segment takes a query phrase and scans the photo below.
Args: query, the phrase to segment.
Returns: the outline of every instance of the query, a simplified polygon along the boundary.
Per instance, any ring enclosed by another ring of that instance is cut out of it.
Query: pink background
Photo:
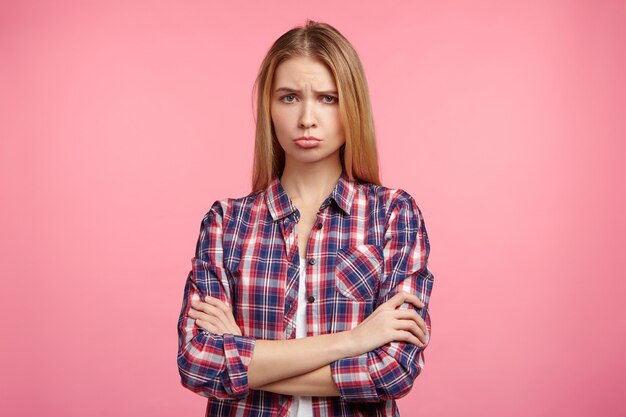
[[[5,1],[0,5],[0,68],[1,300],[0,413],[4,416],[202,416],[206,400],[180,387],[176,364],[176,325],[184,285],[202,217],[214,200],[248,194],[253,145],[252,84],[262,58],[275,38],[308,17],[333,24],[353,42],[365,66],[373,102],[385,185],[410,191],[422,209],[431,241],[430,267],[435,276],[431,308],[433,332],[424,371],[400,406],[403,416],[614,416],[626,413],[622,395],[626,386],[625,219],[626,2],[622,1],[428,1],[382,2],[365,6],[361,1],[274,2],[144,1]]]

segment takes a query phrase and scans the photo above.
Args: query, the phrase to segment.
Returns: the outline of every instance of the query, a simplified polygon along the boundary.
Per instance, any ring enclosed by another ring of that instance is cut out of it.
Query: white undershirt
[[[301,338],[306,337],[306,302],[305,271],[306,261],[304,258],[300,258],[300,275],[298,293],[298,298],[296,316],[296,338]],[[311,396],[302,396],[294,395],[290,413],[291,417],[311,417],[313,416]]]

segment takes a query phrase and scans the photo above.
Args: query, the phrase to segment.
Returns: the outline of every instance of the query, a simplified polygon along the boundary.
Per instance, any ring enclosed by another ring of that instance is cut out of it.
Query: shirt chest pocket
[[[376,245],[363,244],[342,249],[337,254],[335,268],[335,288],[339,293],[348,298],[357,301],[369,301],[373,300],[377,293],[380,280],[382,274],[383,260],[383,251],[381,247]]]

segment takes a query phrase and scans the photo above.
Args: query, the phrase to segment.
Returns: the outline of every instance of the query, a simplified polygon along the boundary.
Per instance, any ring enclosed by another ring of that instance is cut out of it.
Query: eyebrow
[[[277,93],[281,92],[294,93],[301,93],[302,91],[300,90],[288,87],[279,87],[273,92]],[[321,91],[314,91],[316,90],[312,91],[317,94],[322,94],[327,95],[325,94],[332,95],[338,95],[337,91],[333,90]]]

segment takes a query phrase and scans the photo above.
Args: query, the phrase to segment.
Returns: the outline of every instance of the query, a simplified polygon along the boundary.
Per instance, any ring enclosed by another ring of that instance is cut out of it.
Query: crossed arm
[[[231,299],[230,279],[223,262],[223,206],[217,201],[203,221],[191,272],[188,276],[178,328],[179,340],[178,365],[182,385],[201,395],[221,399],[243,399],[250,388],[280,393],[318,396],[339,395],[346,401],[372,402],[401,397],[407,394],[424,364],[422,351],[428,343],[430,320],[428,308],[433,278],[426,266],[429,252],[429,244],[421,214],[413,199],[405,195],[391,208],[385,231],[384,262],[385,278],[380,287],[378,308],[356,327],[348,331],[290,340],[262,340],[241,334],[228,307]]]
[[[332,377],[330,363],[342,358],[360,355],[393,341],[407,342],[422,347],[428,342],[428,332],[425,320],[413,309],[397,309],[405,302],[421,308],[425,305],[416,295],[404,292],[400,292],[379,307],[353,330],[337,333],[290,340],[256,340],[253,355],[248,366],[248,383],[250,388],[288,395],[331,396],[340,396],[339,391]],[[234,319],[231,309],[221,300],[207,296],[204,302],[193,302],[189,312],[189,317],[193,318],[198,326],[212,333],[221,335],[227,333],[238,335],[242,334]]]

